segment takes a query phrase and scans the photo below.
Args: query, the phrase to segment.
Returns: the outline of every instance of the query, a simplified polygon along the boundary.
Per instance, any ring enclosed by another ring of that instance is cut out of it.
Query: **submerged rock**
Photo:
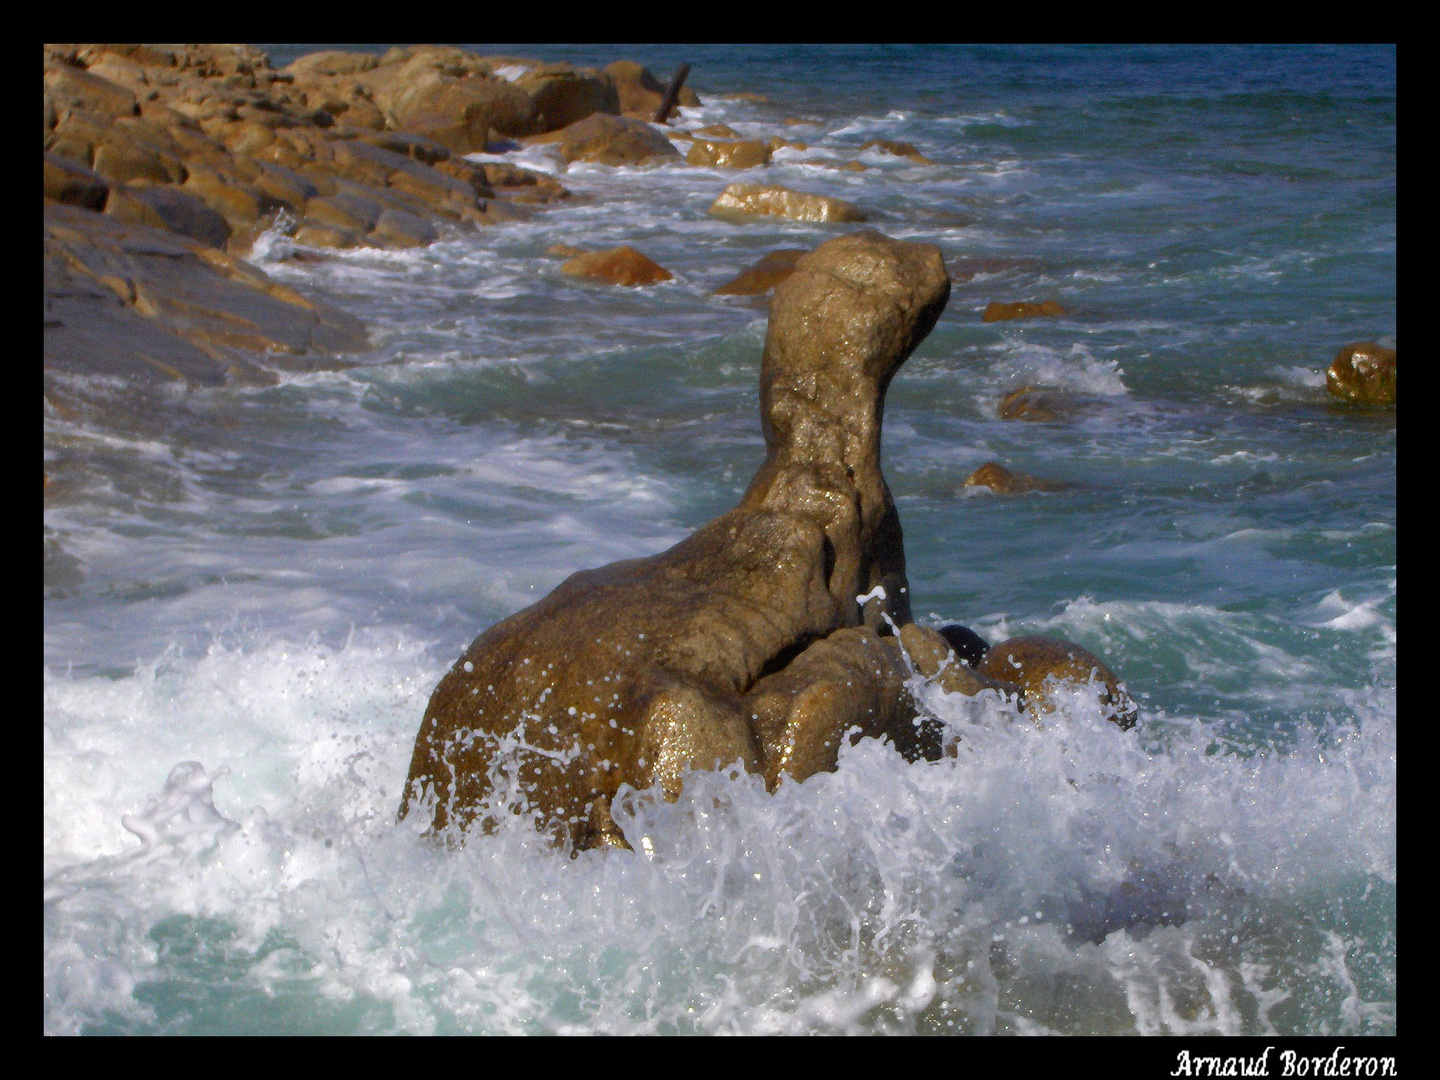
[[[997,414],[1003,420],[1019,420],[1035,422],[1058,422],[1071,419],[1081,406],[1079,400],[1067,391],[1031,386],[1024,386],[1006,394],[997,407]]]
[[[718,217],[732,217],[742,219],[754,216],[778,216],[798,221],[819,222],[862,222],[866,220],[866,214],[851,203],[841,199],[795,191],[779,186],[737,183],[727,187],[711,206],[709,212]]]
[[[767,254],[755,263],[740,272],[737,276],[716,289],[714,295],[757,295],[769,291],[786,279],[794,272],[799,259],[808,253],[805,249],[778,249]]]
[[[877,734],[905,710],[895,704],[895,655],[878,635],[910,620],[901,528],[879,461],[884,392],[897,369],[932,329],[950,293],[940,250],[863,231],[832,240],[805,257],[775,294],[762,364],[760,401],[768,455],[738,506],[662,554],[574,574],[543,600],[482,632],[436,687],[417,735],[400,815],[423,809],[434,829],[463,828],[512,811],[528,811],[558,839],[581,847],[622,842],[609,818],[608,803],[621,784],[676,793],[686,771],[731,765],[797,780],[833,762],[831,752],[854,722]],[[867,682],[841,696],[837,680],[847,671]],[[895,735],[914,740],[908,718]]]
[[[1396,351],[1373,342],[1365,342],[1347,345],[1341,349],[1327,371],[1326,378],[1327,389],[1331,394],[1355,404],[1373,406],[1392,407],[1396,406]]]
[[[881,139],[873,139],[862,145],[862,150],[874,148],[895,156],[903,157],[922,164],[935,164],[932,160],[921,154],[915,146],[907,142]]]
[[[673,279],[673,274],[634,248],[626,245],[609,250],[576,254],[560,267],[561,272],[572,276],[583,277],[616,285],[636,287],[650,285]]]
[[[1056,301],[1047,300],[1040,302],[1020,302],[1010,303],[992,302],[988,304],[983,314],[983,322],[991,322],[1046,316],[1060,316],[1066,314],[1066,310]]]
[[[1056,492],[1064,490],[1072,486],[1064,482],[1050,480],[1011,471],[994,462],[988,462],[973,472],[964,482],[964,486],[985,487],[999,494],[1007,495],[1034,492]]]
[[[1033,715],[1043,717],[1055,711],[1057,696],[1064,682],[1098,685],[1100,703],[1107,717],[1124,729],[1134,727],[1139,711],[1123,685],[1107,666],[1090,652],[1071,642],[1043,637],[1018,637],[1003,641],[991,647],[977,669],[979,673],[993,679],[1013,682],[1022,689],[1027,710]]]

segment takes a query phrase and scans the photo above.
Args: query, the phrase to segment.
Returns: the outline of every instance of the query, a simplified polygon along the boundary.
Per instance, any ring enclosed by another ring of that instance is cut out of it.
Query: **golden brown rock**
[[[1063,482],[1044,479],[1026,474],[1013,472],[994,462],[989,462],[976,469],[964,482],[964,486],[985,487],[999,494],[1007,495],[1034,492],[1057,492],[1072,486]]]
[[[727,187],[711,206],[709,212],[717,217],[742,219],[755,216],[779,216],[798,221],[821,222],[862,222],[867,219],[865,213],[852,204],[837,198],[798,192],[779,186],[737,183]]]
[[[984,673],[961,660],[945,637],[937,630],[912,623],[900,627],[900,640],[917,671],[924,678],[935,683],[948,693],[956,693],[973,696],[985,690],[994,690],[1003,695],[1016,695],[1020,689],[1015,680]]]
[[[799,259],[808,253],[805,249],[778,249],[767,254],[754,264],[742,271],[734,278],[715,290],[715,295],[756,295],[767,292],[789,277],[794,271]]]
[[[872,628],[860,626],[838,630],[805,649],[782,670],[758,680],[743,701],[757,739],[767,787],[773,790],[785,774],[798,783],[818,772],[835,770],[842,739],[898,737],[897,746],[910,759],[939,757],[938,752],[926,753],[913,722],[917,711],[904,684],[908,676],[894,637],[880,638]]]
[[[571,258],[586,254],[585,249],[568,244],[558,243],[547,247],[545,254],[552,256],[564,258]]]
[[[1065,310],[1058,302],[1047,300],[1042,302],[1018,302],[1012,303],[992,302],[987,305],[983,315],[983,321],[992,322],[1043,316],[1058,316],[1066,314]]]
[[[949,284],[939,249],[862,232],[834,239],[801,260],[795,273],[777,288],[761,367],[761,405],[768,455],[739,505],[665,553],[573,575],[543,600],[483,632],[436,687],[418,732],[400,814],[422,811],[436,831],[465,828],[517,810],[529,811],[551,835],[581,847],[620,841],[608,820],[608,804],[621,784],[675,793],[686,771],[732,764],[763,771],[776,744],[824,748],[835,717],[820,709],[815,737],[786,723],[784,739],[768,741],[755,731],[744,695],[763,677],[783,670],[838,629],[910,622],[901,528],[879,462],[884,393],[894,373],[934,325],[948,297]]]
[[[856,161],[852,161],[836,166],[836,168],[841,171],[860,172],[867,171],[867,167],[862,162]]]
[[[1076,644],[1062,640],[1039,637],[1016,637],[993,645],[978,669],[979,673],[994,679],[1014,682],[1022,688],[1027,710],[1036,718],[1052,714],[1065,683],[1095,686],[1106,717],[1125,729],[1134,727],[1139,711],[1123,685],[1101,660]]]
[[[778,136],[773,136],[770,140],[768,144],[772,152],[784,148],[789,148],[802,151],[809,149],[805,142],[787,140]]]
[[[560,266],[560,270],[565,274],[618,285],[634,287],[656,284],[674,278],[672,274],[632,247],[622,246],[617,248],[576,255]]]
[[[77,108],[104,121],[114,120],[120,117],[138,115],[140,110],[134,93],[124,87],[76,67],[61,64],[46,66],[44,74],[44,88],[52,98],[58,111]]]
[[[1373,342],[1350,344],[1341,349],[1327,371],[1326,381],[1328,392],[1354,404],[1371,406],[1392,407],[1396,406],[1396,351]]]
[[[603,70],[612,80],[617,92],[620,112],[624,115],[647,121],[651,120],[663,101],[666,88],[649,70],[634,61],[622,60],[610,64]]]
[[[742,137],[735,130],[724,124],[713,124],[695,130],[694,135],[725,139],[737,140]]]
[[[766,145],[757,141],[744,141],[730,142],[696,139],[692,143],[686,156],[687,161],[690,165],[741,169],[767,165],[771,157],[771,151]]]
[[[667,138],[648,123],[630,118],[596,113],[561,130],[556,138],[562,155],[567,162],[585,161],[614,166],[637,165],[655,161],[679,158],[679,153]]]

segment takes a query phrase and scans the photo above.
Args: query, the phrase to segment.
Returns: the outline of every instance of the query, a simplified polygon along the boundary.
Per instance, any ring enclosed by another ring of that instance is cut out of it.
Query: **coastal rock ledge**
[[[473,642],[435,688],[418,731],[399,816],[418,814],[453,843],[513,812],[527,813],[559,843],[575,848],[628,845],[609,812],[621,784],[678,798],[686,772],[734,766],[762,774],[768,787],[835,768],[842,738],[887,737],[909,761],[942,755],[940,725],[922,721],[906,687],[911,665],[950,693],[1018,692],[1020,688],[961,662],[942,633],[912,623],[901,524],[879,463],[884,396],[892,377],[934,326],[950,295],[950,282],[937,247],[893,240],[867,230],[833,239],[798,260],[793,273],[776,288],[762,360],[760,400],[767,455],[739,504],[664,553],[573,574],[540,602],[490,627]]]

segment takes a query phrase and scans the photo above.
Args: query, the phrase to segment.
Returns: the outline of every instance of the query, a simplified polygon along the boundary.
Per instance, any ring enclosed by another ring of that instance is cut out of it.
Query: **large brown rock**
[[[482,633],[435,688],[417,736],[400,814],[423,811],[434,829],[465,828],[514,810],[530,811],[557,838],[582,846],[619,842],[607,809],[619,785],[675,791],[686,771],[733,764],[773,774],[787,746],[812,748],[802,758],[824,768],[829,750],[866,702],[832,711],[819,706],[759,727],[747,696],[764,677],[785,671],[837,630],[864,626],[877,633],[911,620],[900,522],[879,465],[884,393],[897,369],[932,329],[950,293],[940,250],[863,231],[832,240],[801,260],[774,298],[761,369],[761,410],[768,455],[738,506],[664,553],[573,575],[541,601]]]
[[[679,158],[679,153],[667,138],[648,123],[630,118],[597,113],[563,129],[556,140],[562,155],[567,162],[585,161],[615,166],[634,165]]]
[[[1138,717],[1138,709],[1123,684],[1105,664],[1091,653],[1072,642],[1042,637],[1016,637],[994,644],[976,669],[982,676],[1014,683],[1021,687],[1027,712],[1039,719],[1052,714],[1066,685],[1086,685],[1095,687],[1105,716],[1126,730],[1133,727]]]
[[[1072,419],[1084,404],[1074,395],[1062,390],[1030,386],[1024,386],[1006,394],[997,405],[997,414],[1002,420],[1038,422],[1060,422]]]
[[[548,132],[566,127],[595,113],[617,114],[621,112],[620,99],[614,82],[608,74],[592,68],[575,68],[568,64],[543,64],[524,73],[514,84],[529,94],[535,103],[536,127],[541,131]]]
[[[577,254],[561,265],[560,270],[565,274],[618,285],[635,287],[650,285],[673,279],[673,274],[634,248],[626,246],[602,251]]]
[[[812,222],[864,222],[866,214],[848,201],[825,196],[798,192],[779,186],[737,183],[728,186],[712,205],[709,212],[717,217],[743,220],[755,216],[780,216],[792,220]]]
[[[427,49],[387,63],[355,76],[390,122],[390,126],[433,139],[454,153],[469,153],[486,149],[491,131],[510,137],[531,134],[536,128],[536,104],[526,92],[506,80],[491,76],[487,67],[474,58],[456,57],[442,50]]]
[[[771,158],[770,147],[758,141],[728,141],[697,139],[692,142],[685,158],[690,165],[741,169],[767,165]]]
[[[1341,349],[1327,371],[1326,384],[1330,393],[1354,404],[1389,407],[1396,406],[1396,351],[1373,342],[1350,344]]]
[[[140,110],[134,93],[124,87],[74,66],[63,64],[47,64],[44,73],[44,88],[60,112],[70,108],[77,108],[104,121],[114,120],[120,117],[139,115]]]
[[[715,295],[757,295],[769,291],[793,274],[800,258],[809,253],[804,249],[778,249],[768,253],[755,263],[740,272],[737,276],[716,289]]]

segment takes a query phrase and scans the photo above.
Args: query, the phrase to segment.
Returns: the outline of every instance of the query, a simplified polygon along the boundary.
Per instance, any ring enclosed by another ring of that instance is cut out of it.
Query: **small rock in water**
[[[1352,403],[1371,406],[1394,407],[1396,403],[1396,351],[1373,342],[1364,342],[1347,345],[1341,349],[1327,371],[1326,383],[1329,393]]]
[[[862,150],[874,148],[895,156],[904,157],[921,164],[934,164],[932,161],[919,152],[917,148],[908,142],[878,139],[872,139],[862,146]]]
[[[743,270],[734,278],[715,290],[715,295],[756,295],[769,291],[792,274],[799,259],[809,252],[803,249],[778,249],[767,254],[755,263]]]
[[[1069,419],[1076,410],[1078,403],[1072,396],[1063,391],[1027,386],[1008,393],[997,406],[997,413],[1002,420],[1021,420],[1035,422],[1057,422]]]
[[[559,243],[547,247],[545,253],[551,256],[567,258],[567,259],[586,254],[586,250],[569,244]]]
[[[973,472],[964,482],[964,486],[985,487],[999,494],[1007,495],[1034,492],[1054,492],[1064,490],[1071,486],[1066,483],[1014,472],[994,462],[988,462]]]
[[[674,275],[634,248],[626,245],[611,250],[584,253],[571,258],[559,268],[568,275],[587,278],[612,284],[633,287],[647,286],[672,279]]]
[[[731,142],[700,139],[695,139],[686,156],[687,163],[696,166],[721,167],[740,169],[768,165],[771,157],[771,149],[763,143],[756,141],[735,141]]]
[[[1044,316],[1060,316],[1066,314],[1066,310],[1056,301],[1047,300],[1040,302],[1018,302],[1012,303],[992,302],[987,305],[983,315],[983,322],[993,322]]]

